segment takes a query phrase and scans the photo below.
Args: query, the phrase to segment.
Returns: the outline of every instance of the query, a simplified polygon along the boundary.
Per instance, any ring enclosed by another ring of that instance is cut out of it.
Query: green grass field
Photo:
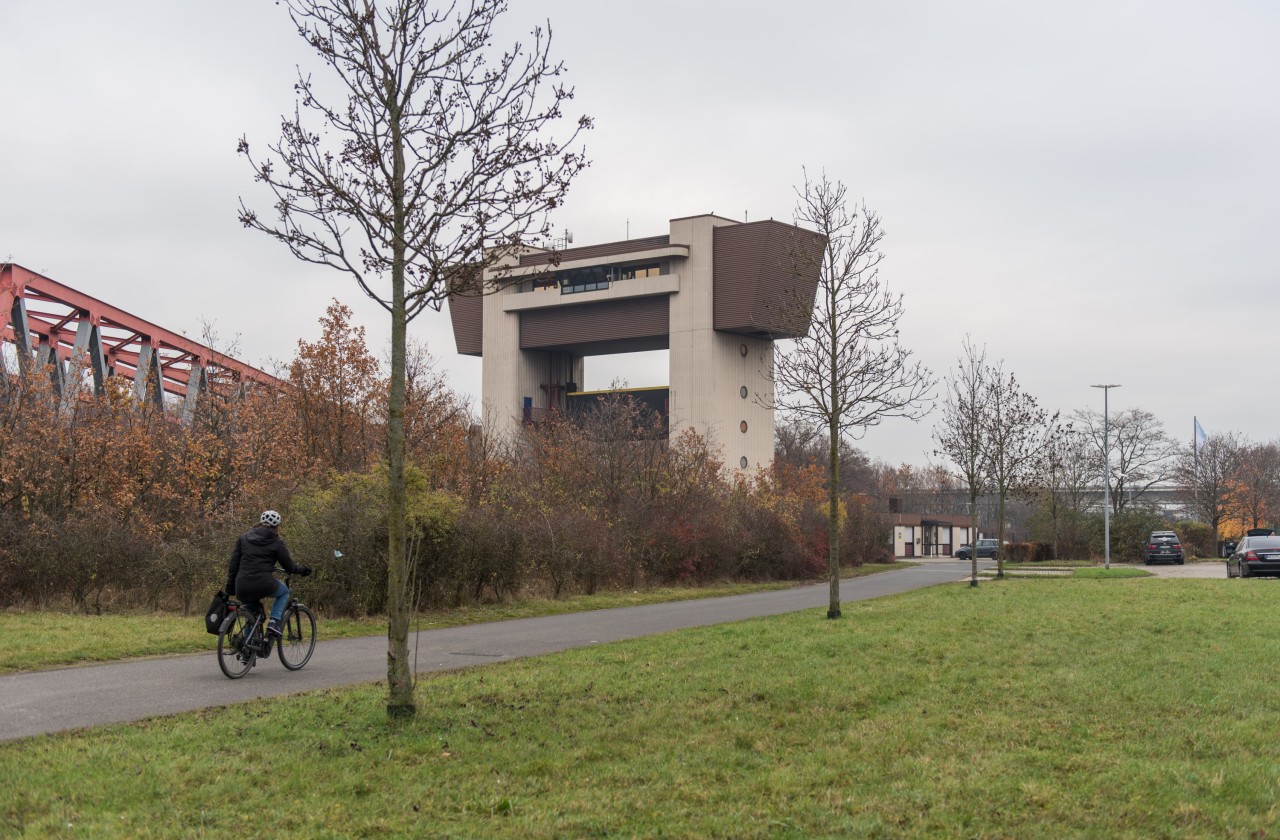
[[[418,687],[419,717],[405,724],[388,725],[381,686],[322,692],[0,746],[0,834],[28,837],[214,837],[241,833],[325,837],[1205,837],[1280,836],[1280,698],[1274,690],[1280,666],[1275,597],[1269,582],[1143,579],[1022,579],[935,588],[892,598],[846,604],[844,619],[828,622],[822,610],[675,633],[428,678]]]

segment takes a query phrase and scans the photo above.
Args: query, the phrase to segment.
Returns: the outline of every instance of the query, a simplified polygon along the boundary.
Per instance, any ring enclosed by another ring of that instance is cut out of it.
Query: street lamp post
[[[1110,497],[1109,490],[1110,482],[1109,459],[1109,408],[1108,403],[1109,389],[1121,386],[1117,384],[1107,384],[1105,385],[1092,385],[1092,387],[1104,390],[1104,543],[1104,565],[1105,569],[1110,569]]]

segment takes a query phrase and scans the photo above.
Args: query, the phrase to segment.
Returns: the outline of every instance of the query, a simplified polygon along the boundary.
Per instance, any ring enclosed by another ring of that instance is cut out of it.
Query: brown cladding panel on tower
[[[769,220],[714,228],[713,243],[714,328],[721,331],[774,338],[795,337],[806,333],[810,323],[824,239],[819,235],[784,223]]]
[[[544,349],[613,342],[627,342],[642,339],[665,339],[669,329],[669,300],[666,295],[523,311],[520,315],[520,348],[525,349]]]
[[[449,310],[458,354],[481,356],[483,347],[483,296],[456,294],[449,297]]]

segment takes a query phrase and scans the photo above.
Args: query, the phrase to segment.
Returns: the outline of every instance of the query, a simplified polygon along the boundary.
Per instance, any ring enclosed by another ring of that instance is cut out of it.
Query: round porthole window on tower
[[[746,456],[742,456],[740,459],[740,468],[745,470],[748,466],[748,460]]]
[[[748,429],[748,423],[744,420],[740,422],[740,430],[742,433],[746,433]]]
[[[748,389],[745,385],[740,387],[740,398],[746,399],[748,395]]]
[[[740,344],[740,355],[745,358],[748,354],[748,348],[746,344]]]

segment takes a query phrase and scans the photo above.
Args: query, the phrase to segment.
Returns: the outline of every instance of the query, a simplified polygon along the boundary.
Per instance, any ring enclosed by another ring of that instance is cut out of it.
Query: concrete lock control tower
[[[670,220],[669,234],[562,250],[557,266],[550,251],[532,249],[506,258],[486,276],[487,295],[451,295],[449,305],[458,353],[483,357],[482,401],[485,421],[499,434],[508,434],[589,396],[580,390],[586,356],[669,349],[669,387],[625,391],[665,415],[670,439],[691,427],[720,446],[726,466],[736,470],[766,466],[773,460],[772,366],[775,340],[805,335],[812,316],[823,238],[816,233],[773,220],[743,223],[709,214]]]

